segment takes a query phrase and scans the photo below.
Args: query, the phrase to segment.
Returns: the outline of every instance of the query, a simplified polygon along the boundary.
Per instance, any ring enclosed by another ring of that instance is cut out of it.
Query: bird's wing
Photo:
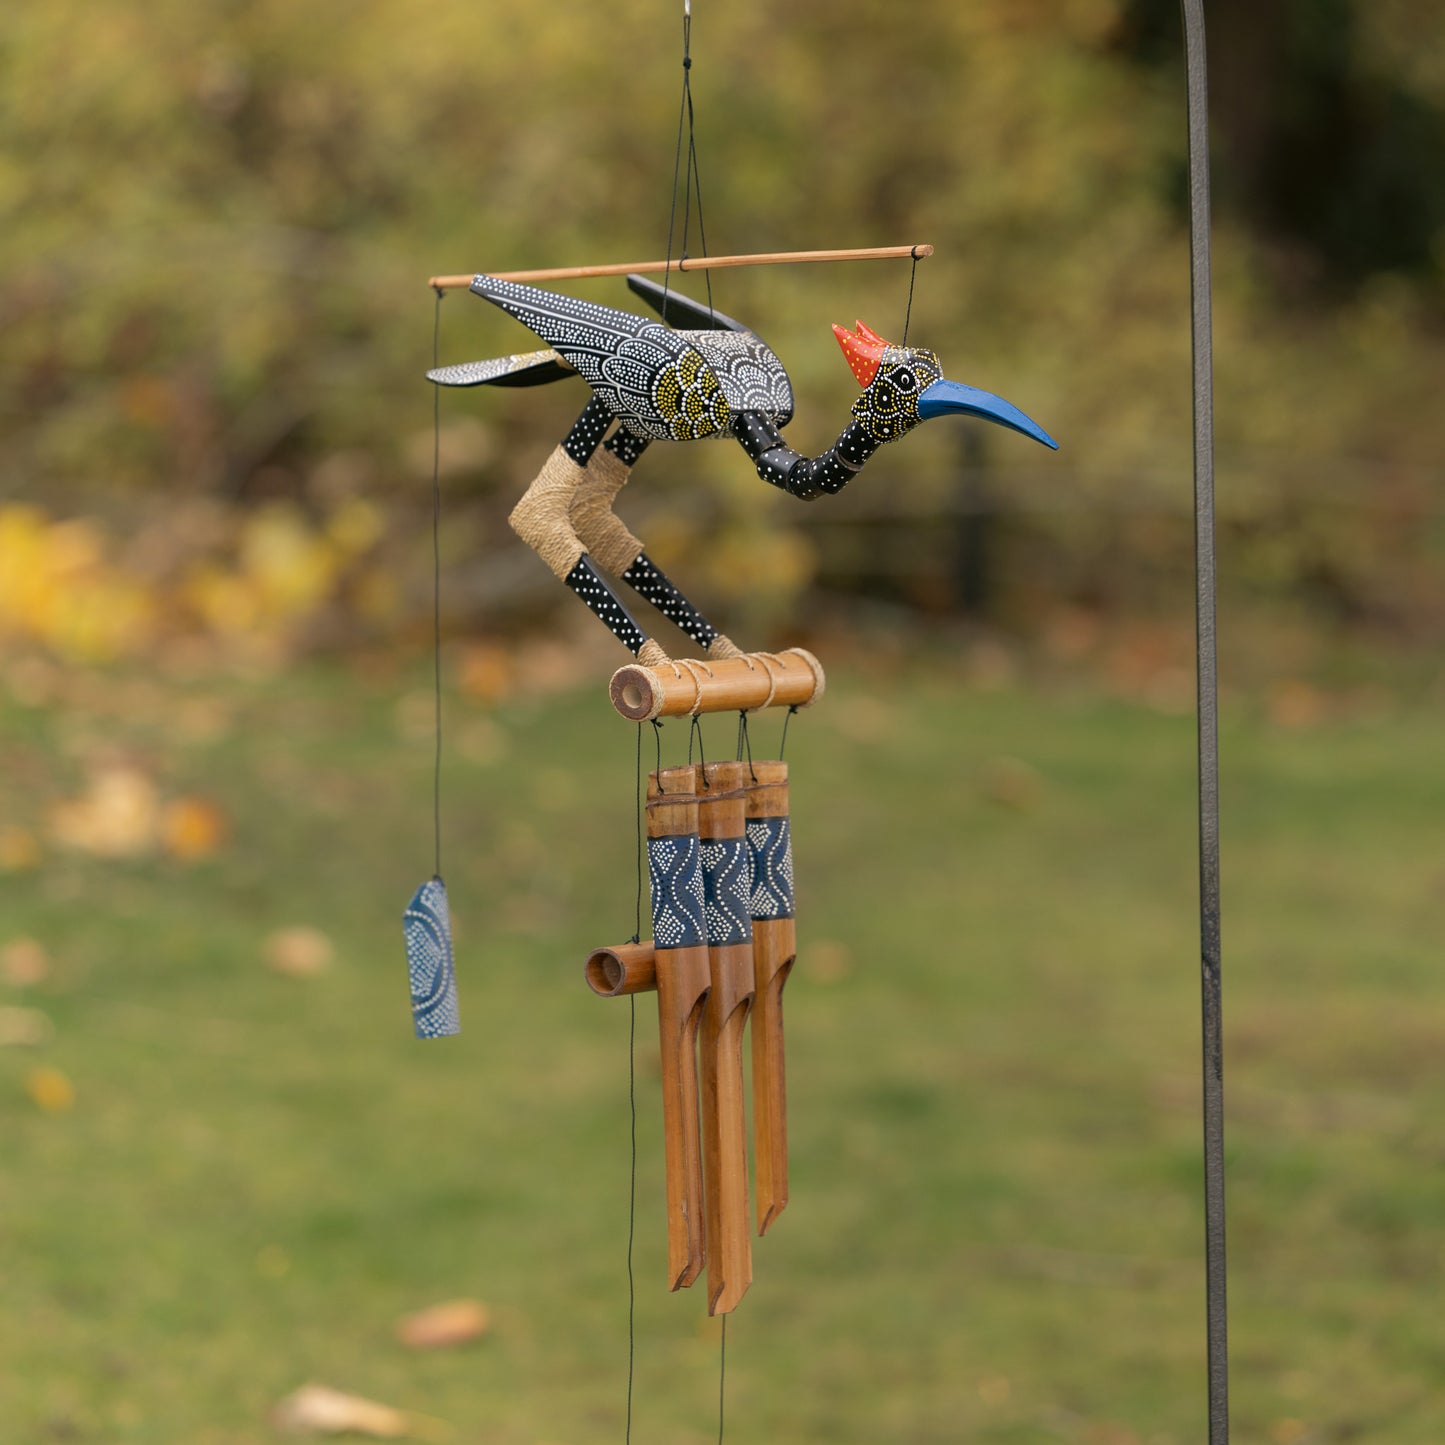
[[[552,349],[545,350],[435,368],[427,373],[427,379],[438,385],[453,387],[470,387],[487,384],[506,387],[529,387],[557,381],[576,374],[575,368],[569,365]]]
[[[734,412],[755,411],[765,413],[777,426],[784,426],[793,418],[794,400],[788,375],[780,360],[760,338],[748,330],[728,331],[687,330],[674,333],[695,348],[718,379],[727,402]]]
[[[469,288],[529,327],[588,382],[596,396],[633,434],[660,439],[692,440],[725,433],[731,416],[719,382],[699,352],[674,330],[651,319],[544,290],[479,274]]]
[[[667,324],[698,330],[721,330],[743,332],[749,329],[732,318],[667,287],[662,286],[635,272],[626,278],[629,288],[651,306]]]
[[[469,288],[520,321],[576,368],[587,374],[587,366],[578,363],[590,356],[600,365],[602,359],[616,353],[624,340],[639,335],[644,329],[657,325],[648,318],[515,282],[502,281],[486,275],[476,275]]]

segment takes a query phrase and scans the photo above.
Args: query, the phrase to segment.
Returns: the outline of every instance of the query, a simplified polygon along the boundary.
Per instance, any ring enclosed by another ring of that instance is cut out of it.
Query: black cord
[[[685,2],[683,22],[683,84],[678,123],[666,259],[669,264],[664,271],[662,319],[667,321],[667,300],[669,295],[679,181],[684,180],[684,222],[680,260],[687,260],[692,194],[696,188],[700,241],[704,258],[708,255],[695,133],[695,110],[690,86],[692,65],[690,52],[691,6]],[[710,317],[715,313],[709,272],[705,268],[704,275]],[[688,133],[686,172],[682,167],[684,124]]]
[[[725,1312],[722,1317],[719,1382],[718,1427],[718,1445],[723,1445],[725,1416],[726,1347],[726,1340],[728,1316]]]
[[[634,788],[634,807],[636,830],[635,860],[637,873],[636,884],[635,928],[632,942],[640,943],[641,916],[643,887],[643,856],[644,852],[643,833],[642,752],[642,725],[639,721],[637,728],[636,764]]]
[[[442,740],[440,573],[439,523],[440,519],[439,456],[440,448],[440,385],[434,384],[433,525],[434,561],[434,657],[435,725],[434,790],[434,877],[441,878],[441,810],[440,791]],[[433,370],[439,365],[439,339],[441,307],[445,292],[437,286],[434,315]]]
[[[906,315],[902,343],[906,347],[909,329],[918,261],[916,246],[912,252],[912,259]]]
[[[637,1119],[635,1065],[636,998],[634,994],[629,996],[630,1010],[629,1053],[630,1154],[629,1225],[627,1251],[627,1265],[629,1298],[628,1321],[628,1363],[625,1434],[625,1445],[630,1445],[635,1355],[635,1280],[633,1260],[636,1214],[637,1172]]]
[[[688,765],[692,766],[693,742],[696,737],[699,763],[703,769],[702,776],[702,788],[707,789],[709,785],[706,776],[706,761],[704,749],[704,741],[699,717],[694,714],[691,719],[688,747]]]
[[[789,724],[792,718],[799,710],[798,704],[790,705],[785,718],[779,750],[779,761],[784,760]]]
[[[739,715],[737,751],[737,760],[742,761],[745,756],[749,766],[750,779],[754,784],[758,781],[755,770],[751,745],[748,713],[744,710],[740,710]]]

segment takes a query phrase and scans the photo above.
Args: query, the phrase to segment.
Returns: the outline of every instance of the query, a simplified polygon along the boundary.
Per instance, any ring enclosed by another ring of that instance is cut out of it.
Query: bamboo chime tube
[[[751,1018],[756,1215],[759,1235],[764,1235],[788,1202],[788,1160],[782,992],[797,955],[787,764],[781,761],[757,761],[747,769],[746,802],[747,833],[752,870],[751,904],[755,995]]]
[[[659,1018],[668,1232],[669,1287],[673,1290],[693,1283],[705,1265],[705,1206],[699,1126],[698,1034],[710,985],[709,955],[702,904],[698,800],[691,795],[690,778],[687,786],[649,798],[646,811],[647,847],[652,888],[653,950]]]
[[[933,245],[903,246],[766,253],[706,257],[685,257],[674,260],[607,264],[488,273],[495,279],[519,282],[551,281],[636,274],[654,274],[752,266],[901,258],[923,259],[934,254]],[[429,285],[436,290],[471,286],[474,272],[463,275],[440,275],[429,278]]]
[[[610,683],[610,697],[616,710],[629,720],[641,722],[663,717],[723,711],[747,711],[769,706],[807,706],[823,695],[826,677],[817,658],[803,648],[792,648],[776,654],[754,653],[710,661],[670,660],[651,667],[632,662],[617,670]]]
[[[705,1187],[707,1210],[706,1239],[709,1314],[728,1313],[738,1306],[752,1281],[751,1231],[748,1213],[747,1131],[744,1094],[743,1040],[754,992],[750,907],[751,877],[745,830],[745,796],[741,789],[745,765],[731,761],[702,764],[699,817],[712,986],[699,1032]]]
[[[657,990],[657,975],[655,953],[652,940],[595,949],[586,960],[585,975],[590,988],[601,997],[613,997]]]

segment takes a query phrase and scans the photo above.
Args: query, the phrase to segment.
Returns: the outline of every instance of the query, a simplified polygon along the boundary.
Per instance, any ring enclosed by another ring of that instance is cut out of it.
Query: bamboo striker
[[[754,993],[750,907],[751,880],[745,833],[745,799],[741,786],[747,765],[733,762],[703,764],[698,799],[712,987],[705,1007],[700,1032],[700,1059],[709,1314],[729,1313],[740,1303],[752,1281],[751,1232],[748,1215],[747,1131],[744,1096],[743,1039]]]
[[[585,978],[595,993],[604,998],[655,991],[657,987],[657,973],[653,941],[648,940],[594,950],[588,957],[585,967]]]
[[[648,666],[633,662],[619,669],[610,680],[610,695],[614,708],[626,719],[639,722],[665,717],[724,711],[749,711],[769,706],[808,706],[822,696],[827,682],[821,664],[813,654],[801,648],[791,648],[777,654],[753,653],[711,661],[684,659]]]
[[[934,255],[932,244],[905,246],[764,253],[706,257],[683,257],[675,260],[609,264],[486,273],[495,279],[519,282],[551,281],[636,274],[652,274],[753,266],[902,258],[922,259]],[[433,289],[448,289],[471,286],[475,272],[462,275],[432,276],[428,283]]]
[[[751,904],[755,995],[750,1021],[753,1075],[753,1124],[757,1229],[762,1236],[786,1206],[789,1198],[783,1003],[783,989],[795,961],[797,949],[794,910],[787,763],[780,761],[755,761],[749,769],[745,797],[753,880]]]
[[[704,1235],[706,1214],[699,1123],[698,1034],[710,985],[709,958],[702,913],[697,799],[681,790],[648,802],[646,818],[654,932],[654,972],[659,1011],[670,1290],[693,1284],[706,1262]]]

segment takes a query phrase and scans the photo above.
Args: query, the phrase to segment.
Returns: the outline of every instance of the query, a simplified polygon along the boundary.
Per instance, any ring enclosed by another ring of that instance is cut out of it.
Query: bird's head
[[[859,321],[854,332],[836,325],[832,328],[850,367],[863,390],[852,406],[853,414],[879,443],[898,439],[922,421],[952,413],[982,417],[1019,432],[1057,450],[1057,443],[1027,415],[999,396],[945,378],[936,354],[929,349],[894,345]]]

